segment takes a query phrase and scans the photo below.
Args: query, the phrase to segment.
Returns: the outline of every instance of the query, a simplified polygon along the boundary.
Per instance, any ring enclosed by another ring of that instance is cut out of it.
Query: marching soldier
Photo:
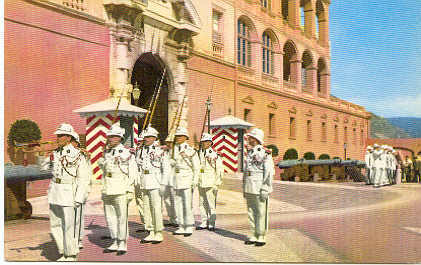
[[[245,242],[245,244],[255,244],[255,246],[263,246],[266,242],[265,237],[268,227],[268,201],[269,195],[272,191],[272,179],[274,175],[274,164],[271,155],[266,152],[262,145],[263,144],[264,132],[257,127],[247,134],[248,145],[252,148],[247,153],[244,170],[243,183],[243,192],[247,203],[249,222],[253,234]]]
[[[142,193],[139,185],[135,185],[135,198],[136,206],[138,210],[141,222],[144,224],[142,225],[146,226],[144,218],[143,199]],[[136,152],[135,156],[137,157],[144,143],[144,141],[143,132],[141,132],[138,138],[138,143],[136,148]],[[136,230],[136,232],[140,233],[138,232],[150,231],[145,228]]]
[[[175,207],[175,201],[174,178],[174,172],[175,174],[174,168],[171,167],[168,173],[168,178],[167,176],[168,181],[166,185],[164,194],[162,199],[164,204],[165,205],[169,220],[167,225],[170,226],[174,227],[178,227],[177,216],[176,218]],[[170,159],[170,151],[172,148],[173,143],[173,139],[170,134],[166,139],[166,141],[165,139],[166,145],[161,147],[164,151],[164,155],[169,159]]]
[[[142,193],[145,225],[149,231],[149,235],[141,241],[144,243],[152,242],[153,243],[159,243],[163,241],[162,230],[163,230],[162,201],[161,197],[164,193],[170,168],[168,159],[161,148],[156,146],[155,143],[158,137],[158,133],[153,127],[148,127],[144,133],[144,144],[137,156],[136,161],[138,166],[139,176],[137,183]]]
[[[108,227],[110,231],[112,243],[109,247],[104,250],[104,253],[117,252],[117,255],[124,255],[127,251],[128,225],[128,204],[133,197],[134,187],[134,183],[137,173],[137,167],[134,156],[130,152],[128,148],[124,147],[121,143],[124,136],[125,130],[115,123],[107,133],[109,148],[104,153],[104,157],[98,160],[98,164],[102,169],[104,174],[103,181],[102,199],[104,204],[104,210]]]
[[[204,133],[201,140],[202,148],[199,152],[200,169],[198,186],[199,184],[199,191],[201,220],[201,224],[195,229],[199,230],[208,228],[208,230],[213,231],[215,230],[216,211],[216,195],[218,188],[222,182],[223,169],[222,164],[222,160],[212,147],[212,137],[209,133]]]
[[[76,149],[70,142],[78,136],[70,124],[62,123],[55,133],[57,136],[57,142],[59,147],[48,156],[39,158],[40,167],[44,170],[52,170],[53,177],[48,190],[48,197],[51,232],[56,243],[59,253],[63,256],[57,261],[76,261],[76,256],[79,252],[77,245],[78,238],[76,229],[77,225],[77,210],[84,203],[88,188],[91,174],[91,170],[86,160],[83,156],[80,150]]]
[[[367,146],[367,150],[365,155],[366,171],[366,184],[368,185],[373,184],[373,182],[372,178],[373,172],[371,171],[372,165],[372,155],[373,149],[371,146]]]
[[[406,182],[408,183],[412,181],[412,177],[411,176],[413,169],[413,163],[411,159],[407,156],[406,155],[405,160],[403,163],[404,173]]]
[[[194,220],[192,205],[192,190],[197,184],[197,179],[199,168],[199,162],[196,151],[185,142],[189,137],[187,129],[179,127],[175,134],[175,144],[172,150],[171,165],[174,169],[174,187],[176,195],[175,196],[175,207],[177,219],[179,223],[179,228],[173,233],[176,235],[190,236],[193,232]]]
[[[385,166],[385,159],[383,150],[378,144],[374,144],[373,159],[373,165],[375,169],[374,183],[374,187],[377,188],[384,185],[384,179],[383,181],[384,176]]]
[[[84,221],[86,209],[86,203],[89,193],[91,189],[91,174],[89,178],[89,183],[85,191],[85,195],[83,197],[84,199],[81,205],[77,208],[76,217],[77,222],[76,225],[76,229],[78,236],[76,239],[78,248],[83,250],[83,239],[85,227],[85,223]],[[71,142],[76,149],[80,150],[83,155],[84,156],[80,159],[85,159],[87,164],[90,169],[91,167],[89,153],[85,150],[80,148],[80,141],[79,136],[77,133],[74,140],[73,138]],[[88,173],[92,173],[91,169]]]

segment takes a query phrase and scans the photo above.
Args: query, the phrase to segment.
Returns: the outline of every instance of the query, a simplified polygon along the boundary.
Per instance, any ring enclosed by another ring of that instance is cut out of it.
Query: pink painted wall
[[[65,122],[71,123],[78,133],[85,133],[86,120],[71,111],[78,108],[107,98],[109,93],[109,36],[107,28],[102,24],[70,16],[57,10],[32,3],[28,1],[14,0],[5,0],[5,36],[4,43],[5,47],[4,70],[5,98],[4,136],[5,150],[5,162],[10,161],[6,152],[7,137],[11,124],[18,119],[29,119],[34,121],[40,126],[43,139],[55,139],[53,133],[60,123]]]

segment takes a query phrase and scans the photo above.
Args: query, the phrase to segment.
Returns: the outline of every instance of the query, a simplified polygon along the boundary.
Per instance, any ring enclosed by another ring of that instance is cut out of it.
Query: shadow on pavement
[[[18,253],[22,252],[20,251],[26,249],[29,250],[41,250],[41,251],[40,255],[44,257],[49,261],[55,261],[59,258],[60,258],[56,244],[54,240],[51,240],[51,241],[44,243],[41,244],[35,247],[31,247],[13,248],[9,250],[14,250],[18,252]],[[51,233],[50,236],[51,238]]]
[[[28,219],[31,220],[38,220],[49,221],[49,217],[34,216],[32,216]]]
[[[218,228],[216,228],[215,231],[215,233],[224,237],[231,238],[241,241],[243,241],[247,240],[247,236],[242,234],[235,233],[224,229]]]
[[[96,224],[92,224],[92,221],[86,228],[86,230],[90,230],[93,232],[87,236],[89,241],[94,244],[101,248],[105,248],[109,247],[112,243],[109,232],[108,227]],[[147,236],[147,232],[135,232],[138,230],[144,227],[140,224],[135,222],[130,221],[128,222],[129,230],[129,236],[135,238],[139,240],[144,238]],[[103,238],[106,237],[108,238]]]

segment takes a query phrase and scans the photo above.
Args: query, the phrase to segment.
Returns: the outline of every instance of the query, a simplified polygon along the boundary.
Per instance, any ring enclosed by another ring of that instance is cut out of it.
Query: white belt
[[[63,179],[55,177],[55,178],[52,179],[53,182],[57,184],[73,184],[73,180],[65,179]]]

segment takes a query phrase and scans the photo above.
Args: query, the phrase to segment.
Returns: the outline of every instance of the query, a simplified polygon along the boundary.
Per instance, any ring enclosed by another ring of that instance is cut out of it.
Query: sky
[[[421,117],[421,0],[332,0],[330,7],[331,71],[331,94],[340,98],[363,106],[369,111],[384,117]]]

